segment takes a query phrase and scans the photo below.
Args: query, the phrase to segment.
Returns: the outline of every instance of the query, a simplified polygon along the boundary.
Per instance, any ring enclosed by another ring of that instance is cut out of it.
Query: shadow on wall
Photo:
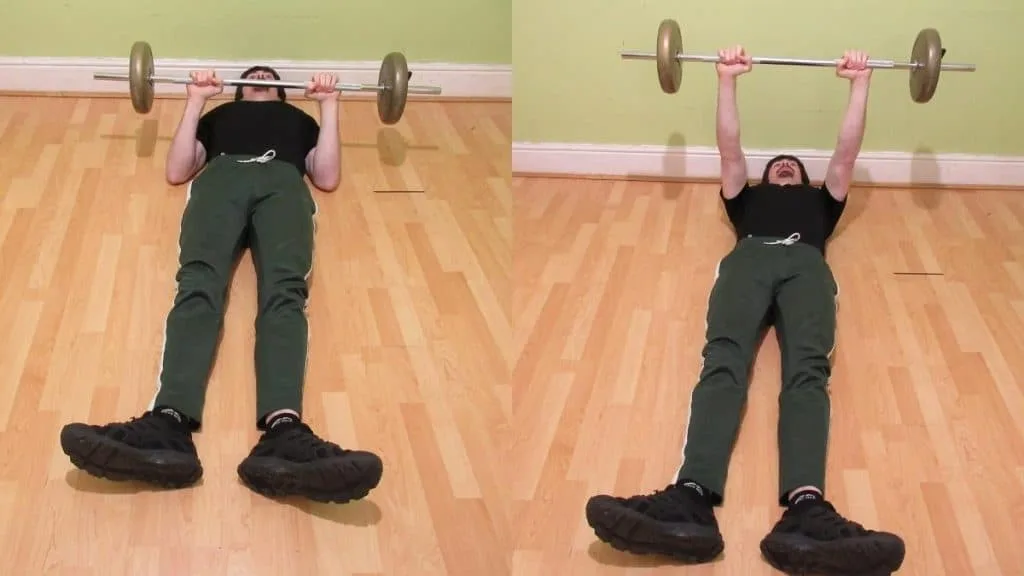
[[[934,150],[926,147],[919,147],[914,150],[911,162],[909,179],[911,183],[940,184],[941,176],[935,156]],[[940,195],[927,188],[922,188],[912,193],[912,199],[918,207],[929,210],[936,208],[939,203]]]
[[[665,154],[662,161],[663,165],[662,169],[664,174],[669,174],[676,178],[685,178],[686,174],[686,157],[682,154],[675,155],[671,154]],[[665,198],[672,200],[676,199],[682,194],[685,184],[679,180],[666,183],[663,192]],[[686,140],[682,133],[673,131],[670,135],[667,142],[667,149],[672,150],[676,149],[685,150]]]
[[[627,172],[623,177],[628,180],[650,181],[662,183],[664,199],[675,200],[680,196],[687,183],[684,181],[688,178],[687,167],[686,140],[683,134],[679,132],[672,132],[667,139],[665,152],[661,155],[661,165],[656,170],[653,164],[645,167],[638,172]]]

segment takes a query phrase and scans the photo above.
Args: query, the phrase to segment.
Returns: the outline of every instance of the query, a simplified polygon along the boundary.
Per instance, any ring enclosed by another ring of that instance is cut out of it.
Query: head
[[[789,155],[779,155],[769,161],[764,170],[762,178],[762,183],[781,185],[809,184],[809,177],[803,163],[796,157]]]
[[[286,97],[284,88],[279,87],[249,86],[237,86],[234,100],[263,101],[269,101],[276,100],[285,101]],[[275,80],[280,80],[279,74],[272,68],[265,66],[253,66],[241,74],[240,78],[244,79]]]

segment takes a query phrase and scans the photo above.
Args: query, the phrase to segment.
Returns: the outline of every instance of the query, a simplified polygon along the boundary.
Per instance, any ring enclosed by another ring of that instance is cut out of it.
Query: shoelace
[[[806,528],[812,531],[824,534],[831,538],[842,535],[852,535],[864,531],[860,525],[843,517],[829,505],[819,505],[808,510],[804,519]]]
[[[667,488],[648,494],[636,499],[640,502],[646,503],[648,508],[664,508],[673,512],[678,512],[688,510],[689,498],[682,490],[674,486],[668,486]]]
[[[237,160],[237,162],[242,163],[250,163],[254,162],[262,164],[268,162],[272,160],[276,157],[276,150],[270,149],[260,156],[243,160]]]
[[[782,245],[789,246],[795,244],[801,237],[800,233],[796,232],[784,239],[766,242],[763,244],[770,245]]]

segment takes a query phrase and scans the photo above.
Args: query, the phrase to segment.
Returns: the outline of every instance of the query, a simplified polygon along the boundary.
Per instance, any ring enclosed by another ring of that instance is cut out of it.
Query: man
[[[866,55],[848,51],[837,65],[837,76],[850,80],[850,99],[835,150],[821,187],[812,186],[802,162],[790,156],[778,156],[768,163],[758,184],[748,184],[746,161],[741,145],[736,99],[736,77],[751,70],[751,61],[739,47],[720,52],[717,133],[722,175],[720,194],[739,241],[719,265],[710,298],[702,370],[692,395],[682,465],[671,485],[652,494],[621,498],[601,494],[590,499],[586,508],[587,519],[599,538],[617,548],[640,554],[657,553],[696,563],[709,562],[722,552],[724,544],[713,509],[723,503],[727,468],[747,394],[751,366],[762,329],[773,320],[780,345],[783,383],[779,398],[780,505],[787,509],[760,546],[766,561],[785,573],[882,574],[899,569],[905,553],[903,541],[897,535],[871,531],[842,517],[823,496],[830,411],[829,382],[834,341],[838,287],[824,256],[826,244],[842,214],[863,136],[871,70],[866,67]]]
[[[343,502],[364,497],[380,481],[382,461],[373,453],[345,450],[316,436],[300,418],[306,369],[308,326],[306,312],[315,230],[316,204],[304,179],[307,174],[315,187],[331,192],[339,186],[340,158],[336,80],[332,74],[317,74],[307,86],[306,96],[318,102],[321,125],[304,111],[286,102],[284,90],[249,86],[237,88],[234,100],[202,114],[208,99],[223,92],[223,84],[214,72],[195,72],[187,88],[188,100],[167,156],[166,179],[174,185],[190,182],[181,227],[177,294],[166,322],[165,342],[156,396],[142,417],[101,426],[73,423],[62,428],[61,446],[76,467],[110,480],[135,480],[172,488],[192,485],[203,475],[191,433],[200,430],[208,380],[223,323],[229,279],[243,250],[250,247],[257,276],[259,307],[255,324],[256,426],[263,435],[238,468],[237,473],[250,488],[266,496],[300,495],[319,501]],[[242,78],[279,79],[276,70],[256,66],[242,74]]]

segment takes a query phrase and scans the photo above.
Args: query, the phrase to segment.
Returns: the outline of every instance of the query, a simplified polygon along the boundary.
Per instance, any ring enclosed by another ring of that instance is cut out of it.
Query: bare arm
[[[340,183],[340,145],[338,120],[339,112],[338,100],[334,98],[320,101],[320,128],[316,145],[307,156],[306,161],[307,170],[314,185],[321,190],[328,192],[336,190]]]
[[[181,184],[188,181],[201,169],[205,162],[206,152],[203,146],[196,138],[197,127],[206,102],[206,98],[188,98],[183,115],[179,123],[169,149],[167,158],[165,171],[168,182],[175,185]]]
[[[841,201],[845,199],[852,181],[855,163],[860,152],[866,125],[866,115],[870,78],[870,69],[863,68],[855,71],[840,70],[840,76],[851,78],[849,101],[841,126],[836,147],[828,167],[825,178],[825,184],[832,196]],[[844,60],[855,60],[850,66],[856,67],[856,60],[867,61],[865,55],[859,58],[851,58],[847,56]]]
[[[736,88],[737,82],[735,76],[724,76],[720,78],[717,105],[717,120],[716,124],[717,142],[720,155],[722,190],[723,198],[730,199],[736,197],[744,187],[748,178],[745,156],[741,146],[739,117],[736,96]]]

